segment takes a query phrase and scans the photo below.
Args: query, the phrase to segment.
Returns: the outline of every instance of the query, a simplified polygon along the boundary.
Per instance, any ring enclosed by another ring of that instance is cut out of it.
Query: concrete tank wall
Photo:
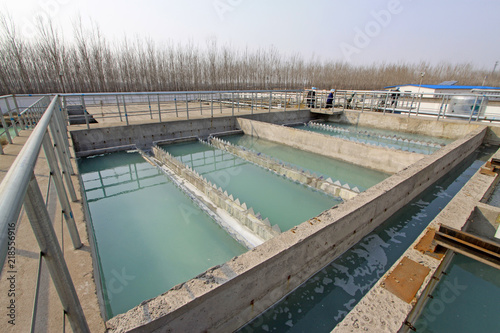
[[[279,300],[349,248],[378,226],[389,217],[454,167],[460,163],[481,144],[485,135],[486,128],[477,129],[433,154],[426,157],[354,198],[272,239],[258,247],[220,266],[215,267],[187,282],[177,286],[157,298],[144,302],[137,307],[108,321],[107,326],[111,332],[126,331],[138,332],[165,331],[232,331],[240,327]]]
[[[322,114],[312,114],[318,118],[325,119],[329,121],[336,122],[346,123],[354,125],[370,127],[430,136],[440,137],[454,140],[462,137],[471,131],[479,127],[484,127],[484,125],[478,125],[477,123],[464,121],[441,119],[437,122],[437,118],[409,117],[404,115],[375,113],[371,112],[349,111],[345,111],[343,114],[331,116]]]
[[[237,129],[236,117],[217,117],[203,119],[177,121],[123,126],[118,126],[102,128],[95,128],[71,131],[71,135],[75,152],[77,157],[82,157],[97,154],[130,149],[135,146],[141,149],[149,149],[155,142],[170,139],[186,137],[206,137],[210,134],[220,132],[229,131]],[[299,111],[294,111],[263,113],[245,116],[246,118],[281,124],[300,122],[306,122],[310,120],[310,110],[301,110]]]
[[[245,134],[276,142],[314,153],[332,158],[341,160],[368,168],[388,173],[395,173],[405,168],[424,157],[424,155],[381,147],[367,145],[318,133],[256,121],[248,119],[238,118],[238,123]]]

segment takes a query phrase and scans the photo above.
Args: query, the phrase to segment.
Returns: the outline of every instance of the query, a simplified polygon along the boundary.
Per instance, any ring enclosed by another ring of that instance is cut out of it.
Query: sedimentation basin
[[[360,114],[356,112],[348,112],[342,116],[347,123],[361,122],[372,126],[378,116],[377,126],[401,130],[406,129],[418,134],[432,134],[437,127],[440,136],[456,140],[433,154],[427,156],[406,152],[370,147],[323,135],[317,136],[317,140],[308,140],[308,133],[291,128],[269,124],[273,122],[281,123],[304,122],[323,116],[301,111],[281,114],[258,115],[259,119],[268,122],[256,121],[251,117],[219,119],[219,123],[207,130],[207,120],[176,122],[172,124],[154,124],[150,130],[144,125],[131,128],[92,129],[72,132],[78,156],[123,149],[126,145],[118,145],[121,135],[127,133],[127,144],[136,142],[138,146],[146,147],[154,141],[186,136],[207,136],[214,133],[241,128],[247,134],[365,166],[373,169],[395,174],[355,197],[277,236],[258,247],[221,265],[213,268],[168,292],[108,321],[107,325],[112,330],[121,331],[136,328],[143,330],[165,329],[192,330],[218,329],[225,330],[235,330],[276,302],[365,236],[398,210],[457,165],[480,145],[485,137],[491,142],[498,142],[498,138],[492,130],[480,125],[471,125],[453,122],[441,122],[403,117]],[[323,147],[340,147],[340,149],[324,151]],[[334,121],[339,121],[338,116],[327,116]],[[352,155],[364,157],[353,160]],[[173,134],[167,129],[176,129]]]

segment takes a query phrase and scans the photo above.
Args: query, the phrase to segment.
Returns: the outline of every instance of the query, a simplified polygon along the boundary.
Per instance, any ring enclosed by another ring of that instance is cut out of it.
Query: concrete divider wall
[[[426,157],[404,170],[394,175],[350,200],[274,238],[246,253],[210,270],[154,299],[146,302],[124,314],[111,319],[107,324],[111,331],[125,331],[130,330],[134,332],[158,331],[232,331],[240,327],[300,285],[312,275],[347,250],[411,200],[461,162],[482,143],[486,129],[477,129],[433,154]]]
[[[228,116],[230,117],[220,117],[144,124],[137,124],[126,126],[119,126],[78,130],[73,130],[70,128],[73,145],[77,157],[82,157],[97,154],[129,149],[130,145],[134,145],[141,149],[150,149],[154,142],[171,139],[195,136],[201,138],[207,137],[212,133],[236,130],[237,128],[236,117]],[[250,119],[254,119],[276,123],[306,122],[310,120],[310,110],[293,111],[262,113],[245,116]]]
[[[247,119],[239,118],[237,120],[241,129],[247,134],[283,144],[325,156],[341,160],[368,168],[377,170],[388,173],[395,173],[405,168],[424,157],[425,155],[385,148],[366,145],[318,133],[282,126]]]
[[[225,141],[218,138],[211,139],[211,144],[220,149],[227,151],[248,161],[273,171],[290,179],[312,187],[319,190],[336,197],[340,197],[344,200],[348,200],[354,197],[361,191],[356,187],[351,189],[349,185],[347,184],[342,185],[339,181],[334,182],[331,178],[325,179],[319,178],[316,174],[311,174],[307,171],[303,172],[296,168],[284,164],[270,158],[262,154],[258,154],[248,150],[244,150]]]
[[[206,181],[202,176],[172,156],[162,149],[154,145],[153,150],[155,158],[172,170],[178,175],[185,179],[203,193],[218,207],[226,211],[238,221],[263,239],[268,240],[281,233],[278,226],[271,227],[268,219],[262,220],[255,216],[253,208],[247,208],[245,203],[240,203],[238,198],[235,199],[220,188],[217,188],[216,185]]]
[[[421,117],[393,114],[385,114],[373,112],[346,111],[339,116],[332,116],[318,115],[322,118],[330,121],[337,122],[346,123],[359,126],[364,126],[390,130],[410,133],[445,138],[454,140],[462,137],[466,134],[475,129],[486,126],[477,123],[464,121],[441,119],[438,122],[435,117],[428,119]]]

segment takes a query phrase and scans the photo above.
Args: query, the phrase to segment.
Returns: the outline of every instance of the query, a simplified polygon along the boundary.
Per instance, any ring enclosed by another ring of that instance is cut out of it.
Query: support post
[[[189,120],[189,110],[188,97],[188,93],[186,93],[186,106],[187,120]]]
[[[161,115],[160,100],[160,95],[158,94],[157,96],[158,108],[159,122],[161,122]]]
[[[87,126],[87,129],[90,129],[89,121],[88,116],[87,109],[86,111],[86,106],[83,94],[81,97],[81,101],[84,114],[85,121]]]
[[[118,95],[116,95],[116,99],[118,110],[120,121],[121,122],[123,121],[120,107],[120,103],[119,100]]]
[[[152,109],[151,104],[150,97],[151,96],[147,95],[148,102],[150,113],[150,118],[153,119]]]
[[[16,136],[19,136],[19,132],[18,131],[16,122],[13,116],[12,111],[10,107],[10,103],[8,101],[8,96],[7,98],[6,96],[5,101],[7,108],[8,114],[10,118],[11,122],[12,127],[13,126]]]
[[[125,118],[126,122],[127,127],[129,124],[128,116],[126,106],[125,95],[123,95],[122,98],[124,113]]]
[[[234,98],[234,92],[231,92],[231,98],[232,112],[232,116],[234,116],[234,101],[235,103]]]
[[[73,213],[64,186],[61,174],[53,148],[52,142],[48,133],[46,132],[43,139],[43,147],[47,160],[50,170],[51,175],[53,176],[54,182],[60,203],[62,208],[62,212],[64,216],[71,238],[74,249],[81,248],[83,244],[80,239]]]
[[[178,118],[178,112],[177,99],[177,95],[174,95],[174,99],[175,107],[176,118]]]
[[[90,332],[86,319],[68,269],[52,224],[36,179],[33,173],[27,189],[24,204],[29,220],[41,251],[43,254],[54,285],[57,291],[66,315],[74,332]]]
[[[63,174],[67,187],[69,193],[72,201],[75,202],[78,200],[76,194],[73,184],[71,179],[67,161],[62,148],[61,140],[58,134],[54,124],[54,120],[52,118],[49,125],[49,129],[51,133],[54,140],[54,146],[56,149],[57,155],[63,171]]]
[[[3,112],[0,106],[0,118],[3,128],[5,131],[6,136],[9,143],[12,144],[12,139],[10,135],[9,129],[5,121]]]

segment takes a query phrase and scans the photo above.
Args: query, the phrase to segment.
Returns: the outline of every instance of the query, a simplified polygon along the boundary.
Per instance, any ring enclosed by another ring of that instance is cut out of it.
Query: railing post
[[[214,107],[213,106],[213,93],[210,93],[211,107],[211,118],[213,118]]]
[[[19,107],[17,100],[15,95],[12,95],[13,100],[17,115],[18,115],[18,119],[20,120],[21,127],[24,128],[26,127],[26,124],[24,120],[24,116],[21,116],[20,113],[21,113]]]
[[[24,202],[25,209],[34,233],[46,263],[66,315],[74,332],[90,332],[86,319],[73,283],[56,235],[37,182],[33,172],[31,181],[29,182]]]
[[[223,94],[219,93],[219,101],[220,111],[221,115],[223,113],[222,106],[222,95]]]
[[[468,120],[469,124],[471,122],[474,111],[477,104],[478,98],[478,96],[476,96],[474,104],[472,110],[471,108],[471,113],[469,118],[469,122]]]
[[[387,104],[389,96],[389,94],[387,91],[386,96],[384,103],[384,109],[383,114],[385,115],[387,108]]]
[[[250,101],[251,105],[251,114],[253,114],[254,106],[254,94],[252,91],[251,96],[251,103]]]
[[[419,101],[416,112],[416,116],[418,116],[420,109],[422,101],[423,95],[423,93],[421,93],[419,99]]]
[[[87,129],[90,129],[89,121],[88,117],[88,113],[86,109],[86,103],[85,105],[84,95],[81,96],[81,100],[84,116],[87,127]]]
[[[66,127],[64,122],[62,119],[62,115],[56,111],[54,116],[57,123],[56,128],[59,132],[62,146],[64,147],[63,153],[65,154],[65,162],[66,162],[71,175],[75,175],[75,173],[71,163],[71,156],[69,147],[69,143],[67,131],[67,127]],[[61,113],[62,112],[60,107],[59,109]]]
[[[153,119],[152,109],[150,100],[150,96],[148,94],[147,96],[148,102],[150,113],[150,119]]]
[[[343,112],[345,111],[347,102],[347,91],[344,91],[344,97],[343,108]]]
[[[7,137],[8,142],[11,144],[13,143],[10,135],[9,128],[8,128],[4,118],[4,115],[2,110],[0,106],[0,113],[1,119],[0,119],[4,130]]]
[[[366,93],[366,91],[363,95],[363,101],[362,108],[361,112],[363,113],[365,105]]]
[[[47,160],[50,170],[51,175],[53,176],[54,182],[60,203],[62,208],[62,212],[66,221],[67,225],[71,238],[74,249],[78,249],[83,245],[80,238],[74,218],[70,203],[67,196],[63,183],[60,171],[52,143],[49,134],[46,132],[43,139],[43,147]]]
[[[188,97],[188,93],[186,93],[186,108],[187,116],[187,120],[189,120],[189,110]]]
[[[239,92],[237,93],[238,97],[238,107],[237,110],[238,108],[238,113],[240,113],[240,93]]]
[[[59,157],[59,161],[62,167],[63,173],[64,178],[72,201],[75,202],[78,200],[76,194],[71,178],[70,174],[69,165],[70,161],[66,159],[66,157],[63,151],[61,142],[62,138],[58,135],[57,128],[55,128],[54,121],[52,118],[49,124],[49,129],[52,135],[54,142],[54,147],[56,148],[57,156]]]
[[[375,97],[375,93],[372,93],[372,96],[370,102],[370,111],[373,112],[373,104]]]
[[[7,98],[6,96],[5,101],[7,108],[8,114],[10,118],[11,124],[13,126],[16,136],[19,136],[19,133],[17,129],[17,125],[13,116],[12,111],[10,107],[10,103],[8,101],[8,96]]]
[[[126,122],[127,127],[129,124],[128,116],[127,111],[125,97],[125,95],[122,95],[122,100],[123,104],[124,114]]]
[[[476,122],[480,121],[479,120],[481,110],[483,107],[485,99],[486,99],[484,95],[483,94],[481,101],[478,112],[476,118]]]
[[[202,104],[203,106],[202,96],[200,93],[199,95],[200,111],[200,115],[203,115],[203,108]]]
[[[178,112],[177,99],[177,95],[174,95],[174,99],[175,107],[176,118],[178,118]]]
[[[232,116],[234,116],[234,101],[235,103],[234,98],[234,92],[231,92],[231,98],[232,112]]]
[[[120,121],[121,122],[123,121],[121,111],[119,99],[117,94],[116,96],[116,99],[118,110]]]
[[[269,99],[269,112],[271,112],[272,104],[272,92],[270,92]]]
[[[159,122],[161,122],[161,114],[160,99],[160,95],[158,94],[157,96],[158,108]]]

